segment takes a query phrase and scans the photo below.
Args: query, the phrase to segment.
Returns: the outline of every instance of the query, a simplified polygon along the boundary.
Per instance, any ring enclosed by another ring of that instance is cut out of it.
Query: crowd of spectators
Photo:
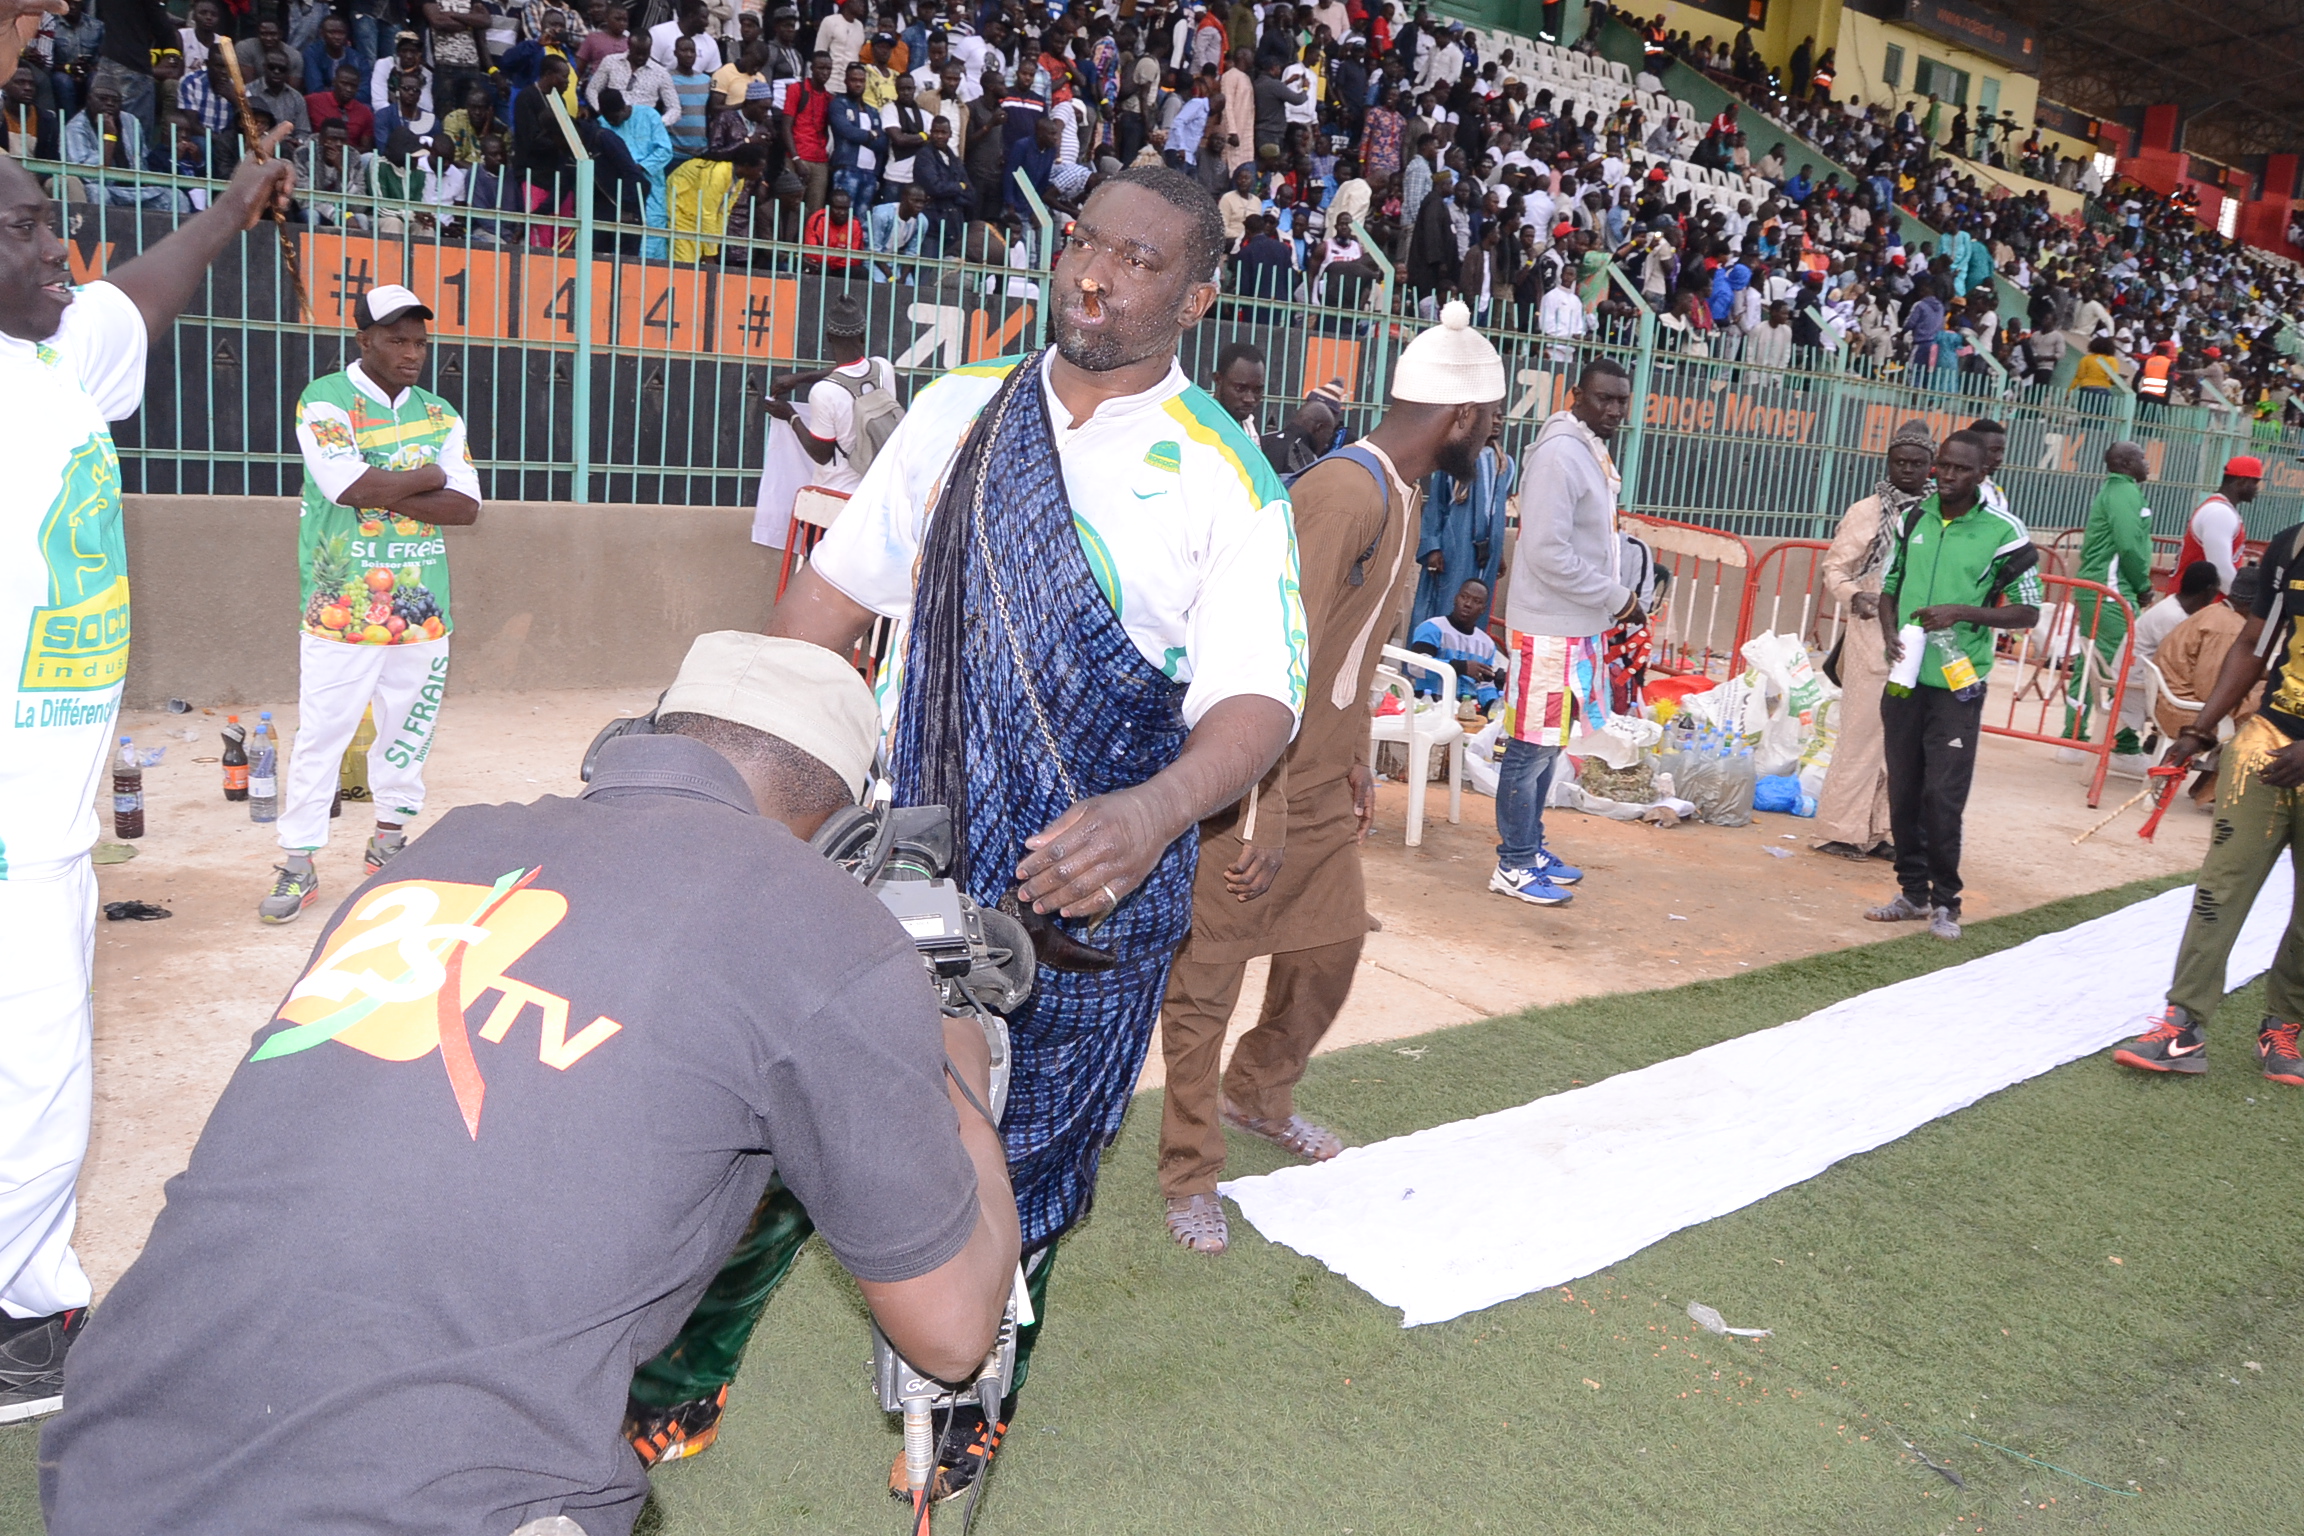
[[[596,164],[603,216],[668,232],[673,259],[751,260],[744,235],[799,243],[812,270],[849,271],[875,252],[1035,267],[1039,211],[1061,218],[1122,164],[1159,159],[1199,177],[1217,199],[1231,248],[1225,282],[1242,297],[1363,310],[1382,292],[1380,252],[1398,272],[1398,301],[1427,313],[1461,295],[1481,322],[1554,338],[1562,350],[1655,308],[1667,347],[1772,367],[1833,347],[1865,366],[1972,392],[2041,383],[2286,419],[2304,288],[2294,265],[2219,237],[2185,201],[2101,183],[2099,168],[1930,97],[1890,110],[1832,96],[1834,59],[1804,42],[1781,72],[1763,62],[1746,30],[1724,43],[1597,7],[1593,24],[1633,27],[1648,59],[1629,90],[1595,68],[1582,76],[1393,0],[1274,4],[1026,4],[1026,0],[769,0],[588,0],[581,12],[550,0],[193,0],[181,23],[156,0],[69,0],[5,86],[5,136],[46,158],[193,176],[222,174],[240,152],[239,95],[222,55],[237,52],[256,123],[289,122],[305,167],[304,218],[364,223],[384,199],[419,205],[413,218],[482,239],[553,238],[473,211],[570,212],[573,156],[545,97],[557,94]],[[1743,98],[1708,122],[1652,111],[1675,56]],[[1984,164],[2102,198],[2096,219],[2056,212],[2045,187],[2015,191]],[[112,184],[94,195],[160,206],[198,191]]]
[[[1689,156],[1695,162],[1750,170],[1776,187],[1774,214],[1825,254],[1820,307],[1860,355],[1876,363],[1958,373],[1968,388],[2054,384],[2102,404],[2124,386],[2148,409],[2183,404],[2245,414],[2260,427],[2301,424],[2298,318],[2304,317],[2304,275],[2293,261],[2227,238],[2202,222],[2196,193],[2160,194],[2126,179],[2108,187],[2100,160],[2065,154],[2006,115],[1972,121],[1966,109],[1928,94],[1891,108],[1833,96],[1834,60],[1804,41],[1781,72],[1767,65],[1743,30],[1731,44],[1616,13],[1639,37],[1651,70],[1678,58],[1743,100],[1744,122],[1715,122]],[[2079,210],[2059,214],[2048,187],[2080,195]]]

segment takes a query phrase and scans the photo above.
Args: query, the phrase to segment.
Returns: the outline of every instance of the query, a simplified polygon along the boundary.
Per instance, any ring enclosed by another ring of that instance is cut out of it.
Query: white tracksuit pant
[[[279,846],[290,851],[316,849],[328,843],[330,806],[337,786],[341,760],[370,704],[374,706],[377,735],[367,753],[369,786],[378,820],[406,823],[421,813],[424,799],[423,771],[446,685],[449,663],[449,638],[414,645],[372,646],[322,640],[301,634],[298,727],[282,789],[277,829]]]
[[[91,982],[98,884],[85,854],[62,875],[46,880],[0,879],[0,1308],[15,1317],[39,1317],[88,1304],[91,1286],[70,1246],[76,1218],[75,1184],[88,1146],[91,1111]]]

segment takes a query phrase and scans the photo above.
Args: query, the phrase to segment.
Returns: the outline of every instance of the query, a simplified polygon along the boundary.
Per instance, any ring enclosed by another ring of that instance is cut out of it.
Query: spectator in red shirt
[[[828,121],[832,94],[828,88],[832,67],[831,54],[820,50],[812,56],[810,78],[787,87],[783,107],[788,137],[788,159],[804,184],[807,211],[814,217],[826,207],[829,182],[829,138]]]
[[[867,250],[868,238],[864,220],[853,217],[850,197],[846,189],[833,189],[826,206],[813,213],[804,225],[803,246],[840,250]],[[803,257],[804,269],[810,272],[844,273],[854,263],[847,256]]]
[[[365,151],[374,147],[374,113],[361,97],[363,81],[357,65],[345,64],[336,69],[330,90],[308,94],[305,99],[313,132],[317,135],[327,122],[344,119],[351,146]]]

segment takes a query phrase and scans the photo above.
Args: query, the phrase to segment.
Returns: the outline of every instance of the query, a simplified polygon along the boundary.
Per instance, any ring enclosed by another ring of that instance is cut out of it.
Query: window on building
[[[2092,158],[2093,167],[2105,183],[2109,184],[2117,172],[2117,159],[2109,153],[2098,152]]]
[[[1914,75],[1914,91],[1923,96],[1933,94],[1946,104],[1957,107],[1967,105],[1969,78],[1968,74],[1931,59],[1923,58],[1918,62]]]
[[[2222,197],[2220,209],[2217,218],[2217,227],[2219,234],[2228,239],[2236,238],[2237,228],[2237,218],[2240,206],[2240,200],[2228,194]]]
[[[1886,48],[1882,77],[1884,84],[1892,90],[1901,88],[1904,64],[1904,50],[1900,45],[1890,44]]]
[[[1977,102],[1980,119],[1995,116],[1999,108],[1999,98],[2002,82],[1992,77],[1983,77],[1979,83]]]

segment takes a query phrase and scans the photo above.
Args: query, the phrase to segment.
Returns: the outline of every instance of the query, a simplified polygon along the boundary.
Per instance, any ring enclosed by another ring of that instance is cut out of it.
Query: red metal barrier
[[[1650,670],[1667,674],[1708,674],[1717,660],[1730,673],[1736,668],[1736,650],[1746,636],[1752,592],[1750,579],[1755,564],[1750,545],[1740,537],[1691,524],[1635,514],[1623,514],[1619,527],[1648,544],[1660,567],[1670,572],[1672,581],[1653,621]]]
[[[1786,539],[1768,549],[1752,569],[1736,649],[1757,634],[1771,632],[1797,635],[1819,664],[1838,640],[1846,619],[1842,609],[1825,594],[1821,573],[1822,558],[1831,546],[1827,541]]]
[[[2087,804],[2094,808],[2102,797],[2132,663],[2133,648],[2124,642],[2117,655],[2117,672],[2110,680],[2108,701],[2095,643],[2110,605],[2115,605],[2132,636],[2135,616],[2124,598],[2105,584],[2042,573],[2041,623],[2033,630],[2013,633],[2011,645],[2005,639],[1989,683],[2008,699],[2004,723],[1983,725],[1986,733],[2074,748],[2097,759],[2089,781]],[[2092,716],[2100,701],[2106,706],[2093,743],[2074,742],[2062,734],[2068,684],[2075,665],[2083,669],[2086,702]],[[2099,597],[2085,625],[2075,625],[2075,598],[2084,593]],[[2020,718],[2034,699],[2039,710],[2028,729]]]

